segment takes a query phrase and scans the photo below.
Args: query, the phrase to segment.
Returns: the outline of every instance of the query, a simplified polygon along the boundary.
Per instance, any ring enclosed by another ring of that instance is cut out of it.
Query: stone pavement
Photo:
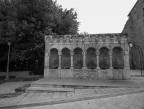
[[[40,109],[47,108],[58,109],[60,105],[61,108],[59,109],[66,109],[70,108],[77,109],[94,109],[94,107],[105,109],[112,109],[107,107],[114,107],[113,109],[124,109],[122,108],[118,108],[117,106],[121,107],[124,106],[128,106],[131,104],[135,106],[137,106],[137,104],[133,104],[134,102],[139,103],[140,106],[143,106],[144,102],[144,89],[142,88],[92,88],[90,89],[75,89],[75,91],[73,92],[53,92],[45,93],[47,92],[41,93],[24,93],[18,96],[8,97],[4,98],[0,98],[0,108],[7,109],[14,109],[18,108],[29,109],[36,109],[34,108]],[[88,108],[86,107],[91,106]],[[139,108],[134,108],[137,109]]]
[[[48,92],[38,93],[34,92],[28,93],[23,93],[13,94],[10,96],[4,95],[3,97],[2,95],[14,92],[14,89],[20,86],[31,83],[29,82],[16,82],[0,84],[1,95],[0,97],[0,108],[5,109],[60,109],[109,109],[144,109],[144,84],[143,86],[144,81],[144,77],[132,77],[133,84],[134,83],[140,84],[137,86],[139,87],[120,87],[116,88],[104,87],[98,87],[82,88],[84,89],[79,88],[75,88],[74,92]]]
[[[16,88],[17,88],[24,85],[31,83],[33,81],[20,81],[16,82],[8,82],[1,84],[0,85],[0,94],[3,94],[14,93]]]
[[[26,108],[28,107],[19,108],[22,109],[144,109],[144,93],[139,93],[137,94],[131,94],[113,97],[104,98],[96,99],[87,100],[74,102],[64,103],[51,105],[47,105],[32,107]]]
[[[48,105],[64,103],[68,103],[72,102],[88,100],[92,99],[105,98],[109,97],[125,95],[127,94],[140,93],[144,92],[144,88],[91,88],[87,89],[75,89],[74,92],[52,92],[34,93],[25,93],[18,95],[10,97],[1,97],[0,100],[0,105],[1,109],[2,107],[6,109],[9,108],[13,108],[13,109],[17,108],[26,107],[33,107],[37,106]]]

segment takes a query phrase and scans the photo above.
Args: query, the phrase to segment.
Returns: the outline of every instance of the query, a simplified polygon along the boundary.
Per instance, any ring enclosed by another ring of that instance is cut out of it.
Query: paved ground
[[[126,95],[120,96],[112,97],[96,99],[81,101],[74,102],[64,103],[53,105],[46,105],[33,107],[25,108],[27,107],[21,108],[19,109],[144,109],[144,93],[139,93],[137,94]]]
[[[133,77],[132,79],[134,83],[141,84],[137,87],[131,87],[111,88],[99,88],[79,89],[75,89],[74,92],[58,92],[30,93],[25,93],[7,94],[14,92],[14,89],[20,86],[31,83],[29,82],[10,82],[2,84],[0,84],[0,108],[7,109],[14,109],[18,108],[23,109],[144,109],[144,87],[143,83],[144,81],[144,77]],[[133,74],[135,75],[135,71]]]
[[[14,93],[16,88],[17,88],[24,85],[31,83],[31,81],[21,81],[17,82],[8,82],[1,84],[0,85],[0,94],[3,94]]]
[[[144,92],[144,89],[130,88],[99,88],[95,88],[93,89],[75,89],[75,91],[73,92],[63,92],[45,93],[24,93],[20,95],[18,95],[7,97],[2,97],[0,100],[0,107],[10,108],[10,107],[15,109],[16,108],[26,107],[30,107],[41,106],[50,105],[54,104],[55,105],[63,103],[68,103],[88,100],[88,101],[92,99],[94,100],[94,99],[112,97],[121,96],[129,94],[129,95],[135,93],[139,93],[137,94]],[[9,107],[7,106],[11,106]]]

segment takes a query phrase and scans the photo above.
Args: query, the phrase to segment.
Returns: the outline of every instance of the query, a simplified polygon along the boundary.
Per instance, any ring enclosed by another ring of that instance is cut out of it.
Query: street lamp
[[[133,45],[132,42],[131,44],[130,42],[129,45],[132,49]]]
[[[130,49],[132,56],[131,54],[132,58],[132,63],[131,66],[132,64],[132,69],[134,69],[134,65],[133,58],[133,51],[132,53],[133,49],[133,44],[131,43],[129,43],[129,45],[131,49]]]
[[[7,68],[5,81],[6,80],[10,79],[9,78],[9,66],[10,54],[10,44],[12,43],[8,42],[9,49],[8,50],[8,55]]]
[[[138,51],[140,54],[140,58],[141,70],[141,76],[143,76],[143,71],[142,73],[143,69],[143,58],[144,60],[143,56],[143,52],[141,48],[137,45],[133,43],[129,43],[129,45],[131,49],[132,52],[132,48],[135,47]],[[132,69],[133,67],[133,51],[132,53]]]

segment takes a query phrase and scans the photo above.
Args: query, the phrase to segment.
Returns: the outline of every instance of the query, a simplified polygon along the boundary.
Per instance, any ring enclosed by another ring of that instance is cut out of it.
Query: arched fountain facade
[[[62,78],[79,79],[88,79],[92,80],[103,79],[130,79],[129,55],[129,48],[127,40],[127,36],[124,34],[94,34],[90,35],[80,35],[78,36],[74,35],[70,35],[50,36],[51,35],[45,36],[45,62],[44,73],[44,77],[51,78],[59,78],[64,79]]]

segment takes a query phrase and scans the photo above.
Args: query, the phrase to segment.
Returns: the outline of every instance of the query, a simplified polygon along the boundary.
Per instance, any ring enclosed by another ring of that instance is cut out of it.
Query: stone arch
[[[62,52],[61,59],[61,68],[64,69],[70,69],[71,65],[71,59],[70,50],[67,48],[63,48],[61,52]]]
[[[67,48],[68,49],[71,51],[72,47],[69,45],[61,45],[63,46],[59,46],[59,50],[62,51],[62,50]]]
[[[86,60],[86,65],[88,69],[96,69],[96,65],[97,67],[96,62],[97,64],[96,59],[96,49],[92,47],[91,47],[87,49]]]
[[[100,49],[107,48],[109,52],[110,48],[109,44],[107,47],[105,44],[104,44],[99,46],[98,44],[97,50],[100,51]]]
[[[48,51],[49,51],[49,54],[52,49],[57,49],[58,51],[59,48],[52,46],[54,47],[50,47]]]
[[[115,45],[112,45],[111,49],[112,51],[115,47],[119,47],[123,50],[125,50],[125,45],[114,44]]]
[[[77,48],[79,48],[83,51],[85,51],[84,46],[83,48],[83,44],[79,45],[73,45],[71,49],[71,51],[73,51]]]
[[[120,47],[114,47],[113,49],[112,60],[113,68],[116,69],[124,69],[124,62],[123,49]]]
[[[100,52],[99,57],[99,67],[102,69],[109,69],[110,65],[110,61],[109,50],[107,47],[103,47],[99,49],[99,54]]]
[[[50,55],[49,64],[49,69],[58,69],[59,63],[59,59],[58,50],[56,48],[52,48],[50,51]]]
[[[84,50],[85,51],[86,51],[90,48],[92,48],[96,50],[96,49],[99,47],[94,44],[89,44],[91,45],[85,45]]]
[[[73,52],[74,52],[74,56],[73,60],[74,64],[74,69],[82,69],[83,65],[83,60],[82,49],[78,47],[76,48],[75,48]]]

